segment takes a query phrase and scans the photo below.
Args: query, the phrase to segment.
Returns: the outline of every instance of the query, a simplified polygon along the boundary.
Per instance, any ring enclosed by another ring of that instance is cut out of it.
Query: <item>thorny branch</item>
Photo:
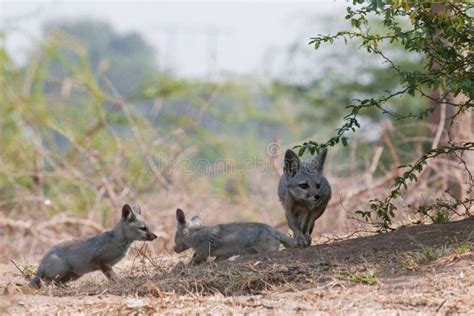
[[[376,108],[382,113],[399,120],[414,119],[412,118],[424,119],[441,104],[455,106],[458,110],[449,118],[452,126],[458,117],[474,108],[472,100],[472,67],[469,66],[472,60],[472,54],[463,54],[470,47],[468,35],[472,29],[473,21],[465,12],[474,8],[473,3],[455,2],[446,2],[444,15],[432,12],[431,3],[398,4],[381,1],[368,3],[358,9],[348,8],[346,18],[357,31],[344,31],[331,35],[319,35],[311,39],[309,43],[318,49],[322,43],[332,43],[340,38],[346,41],[356,39],[361,40],[361,47],[366,48],[368,52],[379,56],[397,73],[403,88],[399,91],[384,97],[359,100],[357,104],[347,106],[351,111],[344,119],[343,125],[336,130],[336,134],[325,143],[307,142],[297,147],[301,156],[307,150],[312,154],[328,146],[334,146],[340,142],[346,147],[348,140],[345,134],[360,127],[357,119],[361,112],[370,108]],[[393,187],[383,201],[376,199],[370,201],[371,211],[356,211],[367,220],[374,213],[383,220],[382,228],[389,228],[397,208],[392,201],[401,195],[401,188],[406,189],[409,181],[417,181],[416,171],[420,173],[429,160],[443,154],[453,154],[463,165],[469,177],[468,196],[472,193],[472,175],[466,163],[461,157],[465,151],[472,151],[474,146],[474,142],[452,143],[439,147],[435,146],[423,154],[413,165],[401,166],[410,168],[400,176],[395,177]],[[411,71],[404,71],[379,48],[380,43],[401,43],[407,51],[421,53],[428,62],[425,72]],[[392,98],[408,94],[414,96],[416,92],[435,103],[435,106],[428,107],[418,114],[400,114],[386,109],[382,106]],[[372,13],[381,16],[385,27],[390,31],[386,34],[372,34],[367,15]],[[454,211],[459,206],[465,206],[467,215],[471,215],[467,207],[473,203],[471,197],[444,206]],[[401,16],[409,17],[412,28],[404,31],[397,18]],[[438,99],[424,92],[426,89],[437,89],[444,91]],[[456,96],[463,93],[466,100],[460,103],[450,102],[448,95]],[[364,1],[355,0],[354,4],[364,5]],[[448,14],[455,11],[455,16]]]

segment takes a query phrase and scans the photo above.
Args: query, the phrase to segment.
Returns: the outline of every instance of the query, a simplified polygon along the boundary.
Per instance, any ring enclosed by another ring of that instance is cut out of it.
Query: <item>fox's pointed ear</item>
[[[300,167],[300,160],[298,156],[290,149],[288,149],[285,154],[284,163],[284,173],[287,177],[291,178],[296,175]]]
[[[122,208],[122,219],[127,220],[125,219],[130,219],[133,215],[133,211],[129,204],[124,204]]]
[[[184,214],[183,210],[178,208],[176,211],[176,215],[177,221],[179,224],[185,224],[186,222],[185,218],[185,214]]]
[[[310,169],[315,170],[321,173],[323,170],[327,154],[327,148],[325,148],[320,151],[320,152],[310,163]]]
[[[194,227],[198,227],[202,226],[202,221],[200,217],[198,216],[194,216],[190,221],[190,225]]]

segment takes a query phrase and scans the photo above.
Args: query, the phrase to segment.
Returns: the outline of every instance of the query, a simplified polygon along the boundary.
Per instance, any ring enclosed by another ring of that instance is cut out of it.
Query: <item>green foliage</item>
[[[450,247],[446,244],[438,248],[428,247],[422,247],[419,253],[418,263],[424,263],[432,261],[437,259],[447,253]]]
[[[420,251],[420,257],[422,262],[426,262],[434,260],[438,258],[438,250],[437,252],[434,248],[428,247],[423,247]]]
[[[192,80],[178,79],[166,74],[159,74],[148,79],[144,84],[142,91],[144,100],[153,100],[161,104],[159,115],[151,119],[153,124],[159,126],[163,132],[172,133],[177,127],[184,128],[190,144],[199,144],[199,151],[195,158],[204,158],[212,162],[218,159],[232,159],[239,168],[238,162],[250,158],[262,155],[262,149],[281,135],[288,139],[293,136],[287,132],[286,123],[295,117],[281,115],[284,106],[279,104],[274,105],[269,103],[264,87],[259,87],[258,83],[252,81],[243,82],[236,79],[220,83],[215,83],[202,80]],[[294,134],[298,134],[300,130],[293,130]]]
[[[114,99],[101,88],[89,62],[88,55],[70,42],[51,37],[32,58],[32,62],[22,69],[13,64],[3,48],[0,50],[2,71],[0,75],[0,82],[8,82],[1,100],[0,118],[2,157],[0,161],[0,173],[1,197],[8,207],[14,209],[15,201],[19,204],[28,203],[28,199],[22,200],[21,197],[35,196],[32,202],[37,209],[45,209],[46,202],[51,205],[45,212],[50,215],[60,212],[67,211],[71,213],[82,214],[93,207],[101,211],[108,211],[120,192],[114,190],[124,190],[128,184],[138,191],[148,188],[153,176],[144,166],[146,153],[132,135],[131,128],[128,124],[131,119],[139,127],[142,135],[151,134],[142,118],[128,111],[127,105]],[[48,69],[53,62],[64,66],[65,76],[63,82],[53,84]],[[62,86],[63,94],[51,93],[47,85],[55,89]],[[72,63],[64,58],[65,51],[76,61]],[[107,111],[107,104],[114,105],[114,111]],[[67,87],[72,81],[75,86]],[[126,129],[121,134],[120,129]]]
[[[354,0],[354,7],[348,7],[346,18],[355,30],[338,32],[334,35],[318,35],[309,42],[317,49],[324,43],[331,43],[342,38],[345,42],[356,39],[361,42],[361,46],[369,53],[382,58],[395,73],[399,80],[399,86],[381,96],[361,99],[346,107],[350,112],[343,119],[343,125],[336,130],[336,135],[324,143],[310,141],[298,146],[300,155],[307,151],[313,154],[325,147],[341,143],[346,147],[349,133],[361,127],[358,118],[369,110],[375,110],[398,120],[426,119],[428,115],[434,111],[436,107],[427,107],[419,112],[398,113],[386,107],[389,101],[408,95],[418,95],[437,102],[450,104],[446,99],[447,91],[455,96],[462,94],[467,98],[459,104],[454,104],[458,112],[450,118],[453,123],[458,115],[472,110],[474,91],[472,83],[473,69],[469,65],[473,65],[472,40],[473,19],[467,13],[474,8],[473,2],[454,2],[434,3],[422,1],[410,2],[404,0],[398,1],[370,1]],[[464,142],[439,147],[426,151],[415,164],[405,166],[408,170],[395,179],[393,187],[384,201],[372,200],[370,211],[357,211],[358,214],[367,219],[374,213],[381,219],[383,228],[389,228],[397,208],[392,201],[402,194],[402,188],[406,190],[408,182],[417,181],[416,173],[420,173],[427,160],[442,154],[456,153],[474,149],[472,142]],[[407,52],[421,54],[424,58],[425,67],[421,69],[405,69],[395,62],[382,47],[388,43],[401,45]],[[374,32],[369,17],[373,15],[379,17],[383,20],[384,31]],[[434,99],[428,94],[433,88],[444,92],[441,99]],[[444,220],[443,216],[436,219]]]
[[[470,247],[468,241],[464,241],[460,243],[450,244],[446,243],[438,247],[422,246],[420,250],[415,253],[411,254],[406,254],[401,258],[399,262],[407,269],[412,270],[417,270],[419,267],[419,265],[426,264],[448,254],[454,253],[458,255],[463,255],[470,251]]]
[[[299,149],[300,153],[314,154],[317,150],[312,145],[316,144],[333,133],[333,126],[340,124],[340,118],[345,115],[346,109],[343,105],[352,103],[355,98],[377,98],[380,91],[385,91],[396,88],[399,84],[396,78],[396,72],[373,58],[364,59],[364,52],[354,52],[354,46],[347,49],[337,49],[338,52],[325,57],[328,65],[338,65],[341,59],[345,61],[346,66],[343,70],[333,66],[321,71],[321,76],[308,83],[298,84],[291,84],[280,82],[273,83],[275,104],[286,99],[293,105],[298,119],[297,129],[301,130],[302,138],[312,139],[304,144],[309,150]],[[395,120],[388,122],[387,118],[375,108],[365,108],[356,124],[363,124],[363,130],[356,134],[355,130],[350,130],[340,138],[333,139],[343,145],[336,151],[332,151],[332,160],[335,165],[347,165],[347,159],[352,147],[357,147],[358,158],[351,162],[357,171],[367,168],[364,164],[363,156],[371,156],[375,145],[383,142],[385,137],[389,137],[396,147],[399,158],[404,159],[419,148],[420,143],[406,142],[407,138],[424,136],[429,132],[425,125],[412,124],[408,128],[403,121]],[[427,106],[427,100],[419,96],[404,95],[389,101],[388,107],[398,114],[417,111]],[[422,68],[421,57],[409,58],[398,44],[385,48],[398,57],[397,61],[405,67],[413,69]],[[384,150],[380,159],[380,166],[389,166],[396,162],[388,150]],[[349,176],[352,172],[347,168],[338,168],[338,176]],[[385,172],[383,167],[377,168],[375,175],[381,175]],[[314,133],[316,125],[318,133]],[[352,142],[351,147],[347,145]]]
[[[378,279],[376,275],[373,271],[368,271],[361,273],[349,274],[345,279],[354,283],[373,285],[378,283]]]
[[[140,91],[143,81],[149,76],[153,75],[157,70],[154,51],[138,33],[119,34],[107,23],[95,20],[87,20],[68,21],[58,20],[47,23],[44,30],[47,38],[62,41],[73,42],[78,49],[85,51],[83,55],[87,57],[87,63],[90,63],[90,71],[99,73],[110,81],[121,95],[127,97],[136,96]],[[49,53],[57,55],[61,62],[51,62],[48,71],[49,75],[57,79],[65,77],[68,72],[67,68],[78,64],[77,55],[63,48]]]
[[[437,223],[441,223],[443,224],[449,222],[449,214],[444,211],[442,211],[438,210],[435,214],[434,218],[434,222]]]
[[[470,250],[469,242],[465,241],[458,246],[454,249],[455,253],[461,255],[468,253]]]
[[[25,210],[32,206],[40,211],[37,216],[52,215],[65,211],[79,215],[93,209],[105,215],[127,194],[134,197],[172,184],[176,165],[168,166],[168,160],[187,158],[193,159],[206,158],[212,168],[217,159],[232,159],[235,169],[246,172],[251,163],[240,163],[252,157],[265,157],[267,145],[281,134],[290,139],[285,124],[294,118],[290,115],[281,116],[278,107],[271,104],[262,84],[249,80],[229,80],[224,83],[179,79],[156,70],[146,43],[136,36],[118,34],[106,24],[95,21],[59,21],[47,25],[45,39],[31,54],[28,64],[23,67],[14,64],[4,49],[0,50],[2,71],[0,79],[6,93],[0,94],[0,119],[2,155],[0,159],[0,197],[7,211],[22,206]],[[204,173],[207,181],[198,180],[213,187],[215,192],[224,196],[244,199],[248,193],[248,182],[243,174],[235,175]],[[156,158],[161,160],[157,164],[168,168],[149,171],[147,162]],[[201,174],[192,162],[186,172],[193,172],[194,180]],[[115,76],[110,65],[118,72]],[[134,99],[134,105],[126,100]],[[31,203],[26,197],[34,197]]]
[[[122,195],[149,192],[173,182],[170,175],[149,172],[146,162],[150,157],[208,159],[211,163],[220,158],[241,162],[253,157],[263,157],[268,144],[278,139],[285,143],[315,135],[327,135],[332,122],[337,122],[346,109],[342,106],[358,99],[351,107],[342,130],[328,143],[307,142],[300,151],[314,153],[324,146],[340,143],[346,145],[354,139],[353,131],[360,127],[359,115],[378,123],[387,115],[402,119],[406,113],[415,113],[428,104],[418,91],[414,97],[401,91],[418,83],[430,61],[420,55],[408,59],[403,56],[397,60],[397,67],[386,68],[364,63],[354,72],[370,80],[357,81],[341,78],[340,74],[328,72],[322,78],[300,85],[275,81],[268,85],[249,78],[237,78],[218,83],[201,80],[184,80],[156,70],[153,51],[138,34],[119,34],[104,22],[86,21],[57,21],[45,27],[46,38],[34,51],[25,67],[15,65],[4,50],[0,49],[0,83],[6,90],[0,96],[0,119],[2,156],[0,160],[0,196],[7,209],[15,209],[15,198],[33,196],[40,200],[51,199],[53,207],[47,209],[50,214],[65,211],[80,214],[92,207],[105,213]],[[209,181],[217,193],[226,197],[245,196],[251,186],[244,176],[211,174]],[[389,49],[394,55],[405,50],[403,41],[392,47],[388,38],[378,41],[377,49]],[[386,212],[375,204],[372,211],[361,211],[368,219],[374,211],[388,223],[393,215],[393,209]],[[399,179],[400,189],[415,178],[408,173]],[[365,37],[352,36],[359,44],[372,45]],[[393,79],[405,73],[406,82]],[[364,28],[365,23],[353,22],[356,27]],[[387,91],[387,95],[380,96],[378,91]],[[389,25],[384,27],[384,32],[391,31]],[[34,203],[40,209],[44,209],[41,203]],[[236,164],[238,170],[247,166]],[[427,212],[433,217],[434,209]],[[351,60],[358,60],[359,54]]]
[[[383,228],[388,228],[391,223],[391,219],[395,216],[394,212],[397,208],[394,203],[394,200],[402,195],[402,190],[407,190],[409,182],[416,182],[418,178],[417,179],[416,173],[421,173],[428,160],[437,156],[457,152],[461,154],[465,151],[474,149],[474,142],[464,142],[462,143],[443,146],[429,150],[425,153],[413,164],[401,166],[399,168],[409,168],[402,175],[395,178],[392,188],[387,196],[383,201],[377,200],[371,200],[371,212],[358,210],[355,212],[367,220],[370,218],[372,213],[375,212],[378,217],[383,220]],[[447,209],[454,209],[463,202],[458,202],[458,204],[446,204],[440,203],[433,205],[420,207],[418,211],[424,215],[428,215],[428,211],[435,209],[437,207],[443,207]],[[439,223],[446,219],[447,213],[441,210],[437,210],[435,216],[431,217],[434,222]]]

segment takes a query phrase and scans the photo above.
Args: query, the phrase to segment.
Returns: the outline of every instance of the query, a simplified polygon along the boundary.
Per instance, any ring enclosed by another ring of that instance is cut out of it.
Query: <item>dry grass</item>
[[[284,212],[277,197],[278,175],[254,175],[255,189],[249,192],[245,197],[233,200],[213,194],[204,194],[203,189],[194,190],[189,183],[206,183],[206,178],[198,179],[190,178],[186,185],[176,185],[169,188],[123,200],[125,202],[139,202],[145,211],[145,216],[159,238],[151,246],[150,250],[155,255],[165,251],[169,252],[172,248],[175,225],[175,208],[182,208],[191,214],[199,214],[206,224],[210,225],[224,222],[248,220],[268,223],[284,231],[289,231],[284,216]],[[7,216],[0,214],[0,228],[2,232],[0,240],[0,261],[7,262],[14,257],[27,261],[35,260],[54,244],[61,240],[91,236],[110,227],[118,217],[120,208],[118,206],[106,221],[106,226],[101,224],[105,220],[95,220],[101,216],[94,210],[86,213],[86,218],[78,217],[67,213],[60,213],[44,219],[27,216],[26,212],[11,213]],[[355,209],[369,209],[368,200],[375,198],[383,199],[387,192],[386,188],[399,171],[389,173],[382,179],[372,182],[358,181],[367,178],[367,174],[356,175],[350,178],[337,178],[329,172],[328,177],[333,188],[333,197],[326,211],[316,224],[314,237],[335,240],[349,236],[361,236],[374,231],[374,227],[354,214]],[[460,182],[463,169],[444,168],[441,159],[432,166],[439,171],[435,173],[428,168],[419,182],[410,186],[403,199],[398,201],[400,210],[397,214],[395,222],[399,225],[406,223],[425,223],[432,222],[429,217],[414,213],[414,209],[422,204],[426,196],[430,196],[430,200],[448,198],[445,188],[452,184],[446,174],[455,175],[459,172]],[[462,219],[462,206],[458,206],[459,214],[450,212],[450,220]],[[181,175],[182,182],[186,184],[186,176]]]
[[[64,288],[51,287],[36,292],[14,284],[25,282],[20,274],[10,265],[0,285],[8,298],[5,309],[7,313],[54,313],[62,311],[69,313],[156,313],[274,313],[278,314],[302,312],[311,313],[315,311],[333,313],[402,313],[410,311],[415,313],[430,314],[440,311],[444,313],[466,313],[474,307],[471,299],[474,286],[474,269],[472,265],[474,240],[472,234],[473,218],[447,224],[406,227],[390,233],[344,240],[326,244],[320,244],[304,249],[285,250],[275,254],[248,256],[229,261],[192,266],[187,265],[191,254],[153,257],[144,248],[117,267],[122,278],[117,282],[109,282],[98,273],[90,274]],[[407,256],[426,256],[427,248],[439,250],[439,255],[430,261],[418,261],[416,270],[404,265],[401,259]],[[459,248],[468,249],[459,255]]]
[[[284,150],[300,143],[281,145],[278,140],[272,140],[273,148],[262,148],[257,155],[264,162],[266,173],[256,166],[248,166],[243,175],[225,174],[230,177],[222,187],[225,192],[217,194],[210,175],[184,170],[178,162],[184,159],[194,160],[197,148],[182,125],[166,132],[166,136],[148,117],[134,113],[134,107],[121,97],[106,77],[90,78],[91,69],[81,69],[61,82],[50,83],[61,91],[67,91],[60,99],[44,96],[49,101],[37,106],[38,113],[35,137],[24,138],[20,132],[18,143],[8,155],[9,160],[0,157],[0,175],[9,188],[0,190],[0,260],[7,262],[14,257],[29,261],[36,259],[59,240],[85,237],[111,227],[116,220],[123,203],[141,202],[147,218],[160,238],[149,249],[154,255],[171,249],[175,225],[174,212],[179,206],[191,214],[199,214],[207,224],[243,220],[264,222],[284,230],[288,230],[283,211],[276,194]],[[316,223],[315,238],[327,235],[331,237],[373,231],[372,227],[353,213],[360,209],[368,210],[370,199],[384,199],[394,179],[404,171],[397,166],[418,157],[426,146],[439,146],[439,137],[424,137],[411,139],[403,133],[410,129],[432,131],[440,130],[444,121],[437,124],[419,124],[396,127],[389,124],[379,127],[383,142],[356,159],[357,140],[351,144],[349,162],[339,166],[332,162],[331,156],[338,148],[331,148],[325,171],[333,190],[333,197],[325,213]],[[460,204],[453,209],[445,210],[442,206],[422,216],[413,210],[435,201],[463,201],[470,197],[473,181],[470,170],[474,164],[472,153],[468,152],[462,157],[446,157],[430,160],[417,180],[396,203],[398,208],[394,227],[407,223],[455,220],[469,214],[471,205]],[[25,85],[20,94],[12,87],[8,87],[8,105],[22,113],[29,113],[35,101],[31,85]],[[81,124],[72,124],[71,117],[78,114],[49,110],[53,106],[62,109],[75,102],[75,93],[81,93],[88,101],[83,106],[84,113],[102,112],[101,117],[81,118]],[[223,87],[217,85],[196,101],[197,113],[191,124],[200,125],[203,115],[213,104]],[[68,140],[69,152],[62,154],[55,144],[45,145],[41,138],[41,130],[55,130]],[[111,130],[113,120],[103,108],[104,101],[111,105],[124,121],[122,126],[129,131],[126,138]],[[28,72],[32,77],[51,58],[47,54],[38,56],[38,62],[31,65]],[[401,151],[403,143],[412,143],[416,153]],[[391,163],[386,165],[380,161],[383,154],[390,154]],[[72,44],[59,42],[49,43],[55,49]],[[83,52],[74,45],[73,52],[84,59]],[[464,133],[467,139],[473,134],[468,127]],[[234,167],[242,167],[239,160]],[[102,88],[98,81],[107,83]],[[154,158],[163,158],[159,164]],[[246,184],[239,187],[240,179]],[[218,169],[217,163],[209,167]],[[319,134],[310,139],[320,139]]]
[[[410,227],[386,234],[373,236],[374,228],[353,214],[358,209],[368,210],[370,199],[384,199],[395,177],[404,171],[397,166],[411,161],[422,154],[427,147],[435,148],[439,145],[445,122],[394,127],[389,124],[380,127],[381,141],[361,157],[356,140],[351,144],[349,162],[339,166],[329,157],[325,172],[333,189],[333,197],[325,213],[316,223],[314,239],[318,245],[302,250],[286,250],[277,254],[240,258],[235,261],[191,267],[184,264],[190,257],[171,254],[175,224],[175,210],[179,207],[194,215],[199,214],[207,224],[244,220],[264,222],[288,231],[284,215],[276,194],[283,150],[301,143],[287,144],[274,153],[262,148],[260,155],[271,172],[262,174],[251,167],[239,178],[229,180],[223,187],[225,194],[217,194],[209,175],[187,174],[171,161],[194,158],[198,148],[187,133],[190,124],[200,126],[203,115],[213,104],[222,89],[218,84],[195,102],[196,115],[184,124],[164,133],[147,117],[134,113],[132,106],[118,94],[108,79],[100,74],[91,77],[92,69],[78,69],[59,82],[46,82],[61,91],[61,96],[46,95],[36,99],[33,87],[44,83],[38,75],[51,60],[46,52],[41,52],[18,79],[5,87],[5,106],[14,113],[19,132],[7,143],[12,144],[0,157],[0,170],[4,187],[0,188],[0,260],[8,265],[8,276],[0,281],[5,300],[0,300],[0,312],[41,314],[64,313],[200,313],[240,313],[339,312],[419,311],[426,313],[472,311],[473,266],[472,219],[444,225]],[[91,274],[66,288],[51,287],[32,294],[15,284],[26,282],[10,262],[13,258],[25,277],[31,276],[37,261],[51,246],[61,240],[89,236],[112,226],[124,202],[142,204],[147,219],[159,238],[151,244],[136,243],[129,261],[120,266],[122,279],[117,283],[105,282],[99,274]],[[464,201],[472,198],[473,181],[471,173],[474,160],[470,151],[462,157],[447,156],[431,160],[396,203],[398,208],[394,227],[410,223],[445,222],[472,215],[471,204],[460,203],[454,208],[445,208],[442,203],[422,215],[413,211],[436,201]],[[68,142],[69,151],[63,154],[49,138],[51,130],[59,134]],[[118,136],[110,126],[117,124],[112,112],[119,114],[127,135]],[[161,170],[148,164],[159,152],[168,159]],[[424,129],[431,137],[409,137],[404,134],[409,128]],[[78,94],[84,98],[81,107],[85,117],[66,110],[73,108]],[[44,43],[48,50],[65,49],[72,43],[52,42]],[[472,127],[468,123],[462,134],[465,139],[472,140]],[[85,59],[84,51],[73,45],[71,52]],[[381,156],[389,154],[391,162],[383,164]],[[404,152],[401,148],[407,143],[414,152]],[[112,107],[115,111],[104,111],[104,103]],[[310,140],[323,140],[322,135],[314,135]],[[245,188],[238,187],[239,180],[243,180]],[[164,101],[156,99],[155,107]]]
[[[290,284],[297,290],[310,288],[321,282],[326,282],[329,276],[356,283],[375,284],[377,280],[397,273],[391,270],[400,267],[400,258],[411,255],[416,258],[418,266],[424,266],[448,255],[460,256],[456,253],[460,239],[472,246],[474,242],[472,234],[473,219],[446,224],[404,228],[396,232],[373,236],[350,239],[333,243],[316,245],[306,249],[293,249],[281,251],[280,253],[242,257],[235,260],[218,263],[211,262],[197,266],[192,266],[182,263],[190,260],[188,256],[181,262],[169,259],[163,260],[158,257],[154,259],[144,256],[136,255],[128,269],[129,277],[116,283],[109,283],[104,286],[93,282],[78,288],[73,286],[69,289],[59,289],[55,295],[69,295],[76,293],[98,294],[104,291],[118,295],[161,295],[165,293],[208,295],[219,293],[225,296],[232,295],[255,295]]]

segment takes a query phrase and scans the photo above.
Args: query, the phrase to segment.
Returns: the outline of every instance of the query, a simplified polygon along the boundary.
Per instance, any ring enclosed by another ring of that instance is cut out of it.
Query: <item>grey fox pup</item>
[[[279,198],[283,205],[289,227],[293,232],[299,247],[304,247],[311,244],[311,236],[315,222],[324,212],[331,197],[331,188],[327,180],[322,174],[327,152],[326,148],[321,151],[319,155],[309,162],[302,162],[296,154],[290,149],[286,151],[284,161],[284,173],[280,179],[278,191]]]
[[[47,283],[52,281],[59,284],[78,279],[81,276],[92,271],[101,270],[108,279],[112,279],[116,277],[112,267],[122,259],[127,253],[132,242],[136,240],[149,241],[153,240],[158,236],[150,232],[141,213],[141,209],[139,206],[135,208],[135,212],[127,203],[122,207],[121,218],[113,229],[85,240],[74,240],[63,242],[53,247],[42,259],[36,275],[30,282],[30,286],[37,288],[41,287],[41,279]]]
[[[265,224],[250,222],[239,222],[224,224],[213,226],[203,226],[201,220],[198,216],[194,216],[190,221],[186,221],[184,212],[178,208],[176,212],[177,224],[177,230],[175,236],[175,242],[174,251],[179,253],[191,248],[195,251],[191,264],[198,264],[206,261],[209,256],[216,257],[215,261],[224,260],[235,255],[253,254],[278,251],[281,242],[287,248],[296,247],[296,241],[292,238]]]

